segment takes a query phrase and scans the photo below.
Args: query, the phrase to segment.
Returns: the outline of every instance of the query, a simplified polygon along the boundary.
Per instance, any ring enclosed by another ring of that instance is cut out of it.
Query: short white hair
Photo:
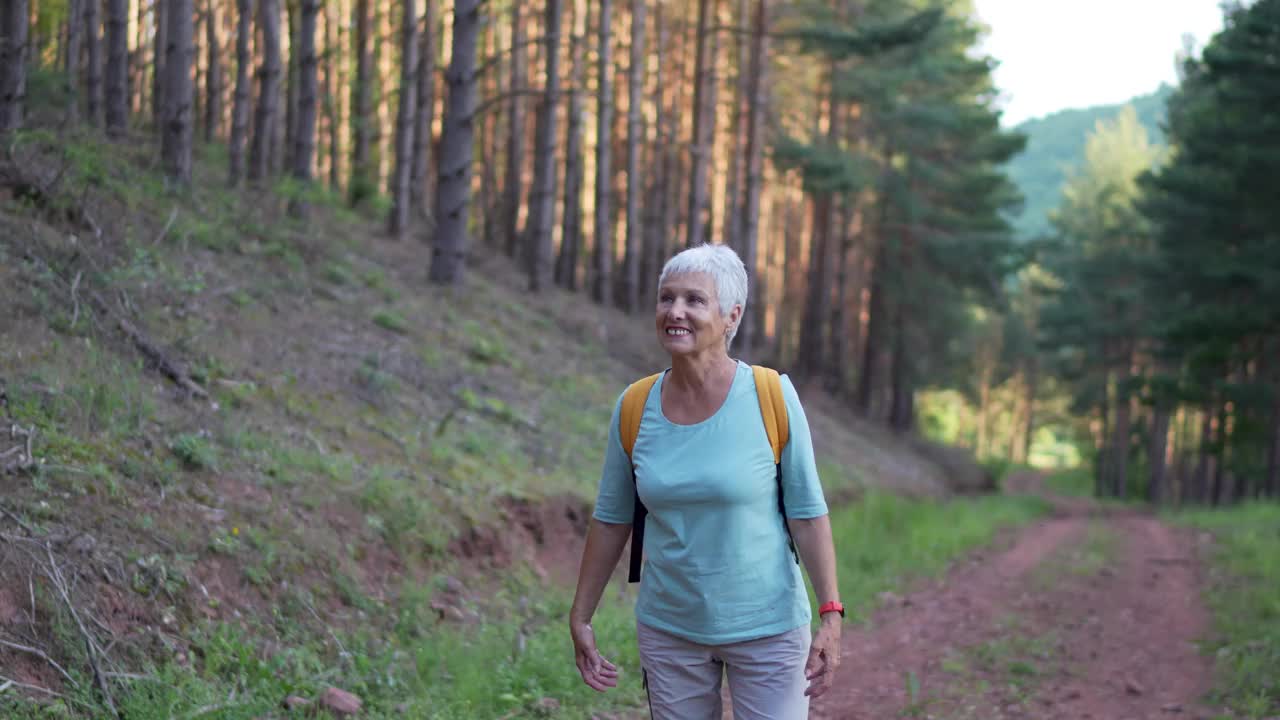
[[[671,276],[695,273],[705,273],[713,278],[722,317],[727,316],[735,305],[740,305],[745,313],[748,294],[748,277],[744,263],[733,249],[726,245],[702,244],[682,251],[669,259],[664,266],[658,282],[659,289]],[[738,331],[742,316],[740,315],[739,322],[730,327],[726,339],[727,349]]]

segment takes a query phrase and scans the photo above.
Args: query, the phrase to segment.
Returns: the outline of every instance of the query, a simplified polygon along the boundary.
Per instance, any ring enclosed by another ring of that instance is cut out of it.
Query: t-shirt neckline
[[[661,401],[661,388],[671,370],[669,366],[660,375],[658,381],[655,385],[654,391],[657,395],[657,415],[668,426],[681,429],[696,429],[713,421],[724,411],[730,400],[738,383],[744,363],[740,360],[735,360],[736,366],[733,378],[729,389],[722,403],[710,416],[698,422],[689,424],[677,423],[668,418],[662,408]]]

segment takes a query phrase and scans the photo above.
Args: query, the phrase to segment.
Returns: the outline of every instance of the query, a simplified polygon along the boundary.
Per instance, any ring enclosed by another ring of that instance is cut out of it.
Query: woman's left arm
[[[820,604],[839,600],[834,543],[828,514],[805,519],[788,519],[788,523],[799,555],[807,571]],[[816,698],[830,689],[840,660],[842,615],[837,612],[830,612],[821,617],[821,624],[814,637],[805,670],[809,685],[806,694]]]

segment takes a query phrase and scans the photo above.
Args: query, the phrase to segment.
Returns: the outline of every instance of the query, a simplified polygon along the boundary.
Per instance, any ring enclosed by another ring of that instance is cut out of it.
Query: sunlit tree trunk
[[[233,187],[238,184],[243,174],[244,146],[248,128],[251,92],[249,71],[251,63],[250,44],[252,37],[252,27],[253,5],[252,0],[237,0],[237,31],[236,48],[237,70],[232,112],[232,119],[229,143],[229,184]]]
[[[371,156],[371,137],[376,120],[373,105],[374,75],[375,71],[372,50],[370,0],[356,0],[355,38],[356,72],[355,83],[352,89],[353,95],[352,129],[353,139],[351,174],[349,185],[351,206],[356,206],[376,192],[375,168]]]
[[[417,5],[416,0],[402,0],[404,16],[402,30],[400,87],[395,138],[395,167],[392,179],[392,205],[389,212],[388,225],[389,235],[400,238],[408,227],[412,203],[410,180],[412,172],[415,113],[417,109],[416,90],[416,73],[418,68]]]
[[[644,251],[643,242],[644,237],[641,216],[641,195],[644,185],[641,163],[641,144],[643,133],[641,106],[643,99],[645,52],[645,4],[647,0],[632,0],[632,7],[628,88],[627,143],[627,165],[626,236],[624,286],[625,309],[632,314],[640,309],[640,259]]]
[[[123,134],[127,126],[129,111],[128,62],[128,0],[106,0],[105,44],[107,56],[104,77],[104,122],[109,135],[117,137]]]
[[[0,11],[0,134],[20,128],[23,124],[26,89],[26,63],[29,32],[28,7],[26,0],[6,0]]]
[[[436,192],[436,227],[433,234],[434,242],[429,278],[434,283],[451,284],[457,281],[463,269],[466,250],[469,245],[468,232],[472,170],[476,84],[475,69],[482,0],[456,0],[454,10],[452,57],[445,79],[448,87],[439,157],[439,181]]]
[[[294,148],[290,154],[292,163],[292,175],[299,183],[299,194],[291,200],[289,208],[291,216],[304,219],[308,213],[307,193],[312,181],[315,150],[316,124],[318,97],[318,62],[315,39],[317,19],[321,5],[321,0],[300,0],[298,43],[294,50],[298,57],[298,101]]]
[[[152,11],[154,27],[152,55],[153,59],[152,78],[152,122],[154,127],[158,129],[162,125],[165,105],[163,93],[165,88],[165,67],[168,23],[166,17],[169,7],[166,0],[153,0]]]
[[[534,179],[530,194],[530,221],[528,257],[529,290],[539,292],[549,286],[553,278],[553,246],[554,202],[556,195],[555,145],[557,108],[560,92],[558,44],[561,30],[562,0],[547,0],[545,28],[545,91],[539,110],[535,142]]]
[[[714,60],[712,37],[714,30],[711,26],[716,16],[713,0],[698,0],[698,13],[696,43],[694,117],[691,142],[692,154],[691,190],[688,197],[687,246],[692,247],[705,241],[706,223],[704,216],[709,204],[708,170],[711,158],[711,131],[715,120],[714,93]]]
[[[525,100],[523,93],[527,86],[527,63],[528,53],[525,47],[525,18],[521,12],[521,3],[515,2],[511,5],[512,51],[509,86],[512,94],[508,108],[508,134],[506,164],[503,192],[504,196],[503,212],[505,249],[508,256],[515,256],[520,246],[521,229],[519,225],[521,200],[523,195],[523,177],[525,165],[525,143],[526,137]]]
[[[583,242],[582,192],[585,180],[585,171],[583,153],[583,134],[585,63],[587,1],[576,0],[574,4],[574,28],[570,38],[570,56],[571,60],[570,81],[571,86],[566,135],[565,180],[561,246],[557,260],[555,278],[556,283],[570,290],[577,291],[577,266]]]
[[[741,227],[740,196],[745,155],[743,151],[746,144],[743,138],[744,127],[748,110],[748,98],[750,79],[750,36],[746,33],[734,33],[734,44],[736,54],[734,71],[735,77],[734,94],[730,112],[729,164],[726,182],[723,229],[725,243],[737,250],[741,251]],[[750,0],[737,0],[735,24],[750,24]]]
[[[410,189],[411,205],[420,208],[421,216],[428,217],[431,213],[429,194],[431,187],[432,127],[435,103],[436,45],[437,14],[438,0],[426,0],[423,25],[418,53],[418,66],[415,74],[417,85],[415,96],[417,107],[414,124],[413,155]]]
[[[193,0],[166,0],[166,49],[164,87],[163,96],[165,104],[162,129],[162,161],[168,178],[182,185],[190,185],[193,128],[192,107],[193,90],[191,78],[193,29]]]
[[[612,0],[596,0],[599,11],[597,45],[597,124],[595,161],[594,216],[593,228],[594,250],[592,293],[594,299],[601,304],[610,304],[613,298],[612,269],[614,258],[612,211],[612,146],[613,106],[612,25]]]
[[[85,45],[87,66],[86,79],[86,113],[88,121],[93,127],[103,127],[103,59],[101,27],[102,23],[101,0],[85,0],[84,8]]]
[[[324,7],[326,35],[326,56],[325,69],[326,101],[325,105],[328,117],[329,190],[334,193],[339,192],[341,185],[341,164],[342,152],[341,141],[343,126],[342,101],[347,95],[343,90],[345,77],[342,70],[344,59],[341,28],[344,14],[340,3],[326,3]]]
[[[754,308],[747,311],[755,317],[744,317],[741,326],[740,353],[749,357],[755,350],[757,328],[762,326],[764,307],[757,277],[759,246],[759,226],[765,134],[765,114],[768,103],[767,59],[768,0],[757,0],[752,25],[750,57],[745,95],[749,110],[746,122],[745,149],[746,159],[743,200],[741,205],[739,225],[740,231],[738,246],[748,274],[748,286],[757,299]]]
[[[253,134],[249,157],[248,180],[261,181],[269,176],[271,149],[276,129],[281,69],[280,58],[280,15],[279,0],[259,0],[259,25],[262,42],[261,54],[262,64],[259,70],[259,89]]]
[[[221,59],[221,44],[218,29],[216,6],[214,0],[206,0],[206,34],[207,56],[206,87],[205,120],[204,126],[206,143],[212,143],[217,135],[223,112],[222,106],[223,78]]]

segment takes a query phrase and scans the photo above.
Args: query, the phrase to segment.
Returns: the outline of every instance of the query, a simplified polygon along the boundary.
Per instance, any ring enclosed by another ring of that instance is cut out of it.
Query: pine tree
[[[163,99],[165,104],[162,131],[162,161],[169,179],[185,186],[191,183],[193,126],[192,103],[194,94],[190,71],[194,60],[193,39],[193,0],[165,0],[167,4],[164,16],[166,20],[166,55]]]
[[[394,237],[399,238],[407,228],[413,202],[410,183],[412,171],[415,124],[418,59],[417,14],[415,0],[401,0],[403,4],[400,89],[399,93],[395,142],[395,167],[391,186],[392,205],[389,212],[388,231]]]

